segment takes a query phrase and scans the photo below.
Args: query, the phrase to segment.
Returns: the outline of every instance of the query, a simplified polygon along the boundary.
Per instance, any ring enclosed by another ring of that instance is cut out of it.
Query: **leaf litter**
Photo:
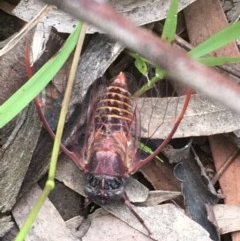
[[[207,232],[200,227],[199,225],[192,221],[177,208],[169,204],[150,207],[136,207],[139,213],[154,231],[152,237],[157,240],[201,240],[210,240]],[[232,131],[238,129],[239,117],[225,109],[196,95],[196,99],[201,98],[195,102],[192,102],[193,107],[188,110],[185,121],[187,129],[179,129],[178,137],[186,136],[209,135]],[[111,40],[102,35],[93,38],[93,43],[90,51],[86,50],[81,61],[80,70],[82,65],[87,72],[79,71],[80,79],[88,79],[92,81],[101,76],[107,68],[117,57],[122,52],[123,47],[115,43]],[[100,231],[98,235],[103,239],[105,234],[111,230],[109,227],[112,227],[113,235],[119,235],[118,228],[120,225],[120,221],[109,214],[105,214],[99,217],[94,212],[91,226],[83,240],[87,240],[96,237],[96,231]],[[116,204],[105,208],[110,212],[124,220],[127,223],[145,233],[145,231],[135,218],[124,205]],[[58,173],[58,178],[71,188],[83,195],[82,185],[84,179],[78,178],[78,174],[72,176],[72,172],[66,168],[63,174]],[[140,193],[141,187],[137,188],[133,185],[136,195],[132,195],[132,190],[129,193],[130,200],[134,202],[146,202],[148,191],[145,187]],[[145,9],[146,4],[139,0],[139,6],[134,6],[135,2],[130,2],[130,5],[126,3],[118,8],[124,12],[133,11],[139,8],[142,12],[142,9],[151,15],[151,11]],[[61,240],[75,240],[66,228],[66,226],[62,219],[57,215],[54,220],[62,220],[55,222],[60,223],[58,230],[64,230],[66,239]],[[89,64],[83,65],[86,59],[93,61],[95,57],[97,63],[102,63],[100,71],[95,64]],[[53,222],[49,218],[49,211],[55,208],[52,206],[46,210],[45,217],[48,223],[46,226]],[[146,236],[136,236],[141,235],[132,229],[138,240],[139,240]],[[156,138],[165,137],[169,132],[158,134]],[[70,32],[74,21],[66,24]],[[161,17],[152,15],[156,19],[150,18],[149,22],[155,21]],[[145,20],[139,19],[139,24],[143,24]],[[107,53],[104,58],[100,57],[102,53]],[[21,1],[21,4],[24,4],[31,1]],[[214,124],[216,120],[222,120],[224,116],[224,121],[220,121]],[[87,66],[93,66],[93,69],[87,69]],[[233,230],[239,230],[237,224]],[[52,234],[52,240],[56,240],[55,236]],[[90,86],[89,81],[83,82]],[[128,228],[129,227],[123,223],[123,227]],[[37,221],[36,226],[42,223]],[[142,134],[146,128],[143,126]],[[234,216],[233,221],[239,217]],[[37,240],[35,235],[32,240]],[[158,5],[161,1],[155,1]],[[156,13],[160,13],[158,7]],[[204,128],[199,124],[205,124]],[[148,117],[147,111],[144,115]],[[222,226],[218,223],[220,230]],[[118,240],[125,237],[120,236]],[[77,167],[74,168],[80,173]],[[36,6],[33,2],[31,6]],[[140,16],[143,14],[138,14],[135,16]],[[110,52],[111,58],[108,59],[109,55]],[[79,86],[83,83],[79,81]],[[101,44],[98,48],[97,43]],[[190,127],[194,126],[193,131]],[[175,220],[170,219],[174,216]],[[98,40],[102,38],[103,42]],[[20,216],[22,215],[22,211],[20,211]],[[97,218],[93,218],[95,214]],[[117,222],[115,226],[113,222]],[[87,87],[82,88],[87,90]],[[77,103],[77,98],[74,103]],[[188,134],[187,130],[190,129]],[[139,186],[143,186],[141,183]],[[235,205],[233,208],[237,208]],[[62,175],[64,176],[59,178]]]

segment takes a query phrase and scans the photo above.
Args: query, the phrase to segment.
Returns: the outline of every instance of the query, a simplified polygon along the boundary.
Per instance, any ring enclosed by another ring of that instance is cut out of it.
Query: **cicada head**
[[[105,204],[115,200],[119,200],[123,199],[124,192],[126,184],[126,177],[117,177],[104,175],[100,175],[86,174],[86,179],[85,194],[93,201],[99,204]]]

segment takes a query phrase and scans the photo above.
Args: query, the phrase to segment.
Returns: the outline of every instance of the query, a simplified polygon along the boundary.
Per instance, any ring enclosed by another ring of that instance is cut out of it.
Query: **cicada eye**
[[[94,188],[96,188],[99,184],[99,179],[92,175],[88,175],[87,177],[87,181],[90,186]]]
[[[113,189],[117,189],[122,185],[122,181],[121,180],[117,178],[112,178],[114,179],[110,179],[106,181],[106,185],[110,188],[109,189],[115,190]]]

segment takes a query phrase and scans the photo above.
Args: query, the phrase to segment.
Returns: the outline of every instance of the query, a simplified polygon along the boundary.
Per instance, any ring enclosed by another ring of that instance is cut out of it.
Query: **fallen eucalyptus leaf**
[[[142,25],[164,19],[168,10],[170,2],[167,0],[153,0],[150,5],[149,2],[141,0],[139,1],[130,0],[120,1],[114,0],[110,0],[109,3],[112,7],[138,25]],[[9,8],[12,9],[11,5],[9,4],[0,3],[0,7],[6,11],[27,22],[29,21],[43,8],[44,4],[41,2],[35,0],[31,0],[25,1],[26,0],[21,0],[19,4],[11,11],[8,11]],[[45,25],[54,26],[60,32],[64,32],[71,33],[78,21],[69,15],[58,10],[52,10],[48,15],[48,16],[41,20]],[[186,7],[190,4],[196,0],[179,0],[179,11]],[[91,27],[88,29],[88,33],[93,33],[97,31],[95,28]]]

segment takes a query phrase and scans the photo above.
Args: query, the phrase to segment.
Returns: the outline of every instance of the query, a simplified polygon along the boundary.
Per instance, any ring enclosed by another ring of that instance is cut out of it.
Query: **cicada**
[[[133,209],[125,191],[128,180],[138,169],[153,159],[165,146],[172,137],[178,126],[187,107],[188,98],[180,115],[175,121],[173,128],[170,134],[162,144],[150,155],[146,159],[141,159],[138,155],[139,138],[141,126],[139,115],[140,110],[135,100],[129,91],[126,74],[121,72],[116,76],[111,84],[103,90],[101,94],[97,97],[88,112],[86,133],[83,147],[80,155],[68,150],[62,145],[62,149],[74,162],[78,164],[85,174],[85,185],[84,190],[87,197],[92,201],[100,205],[109,203],[113,201],[123,201],[150,234],[150,232],[143,220]]]

